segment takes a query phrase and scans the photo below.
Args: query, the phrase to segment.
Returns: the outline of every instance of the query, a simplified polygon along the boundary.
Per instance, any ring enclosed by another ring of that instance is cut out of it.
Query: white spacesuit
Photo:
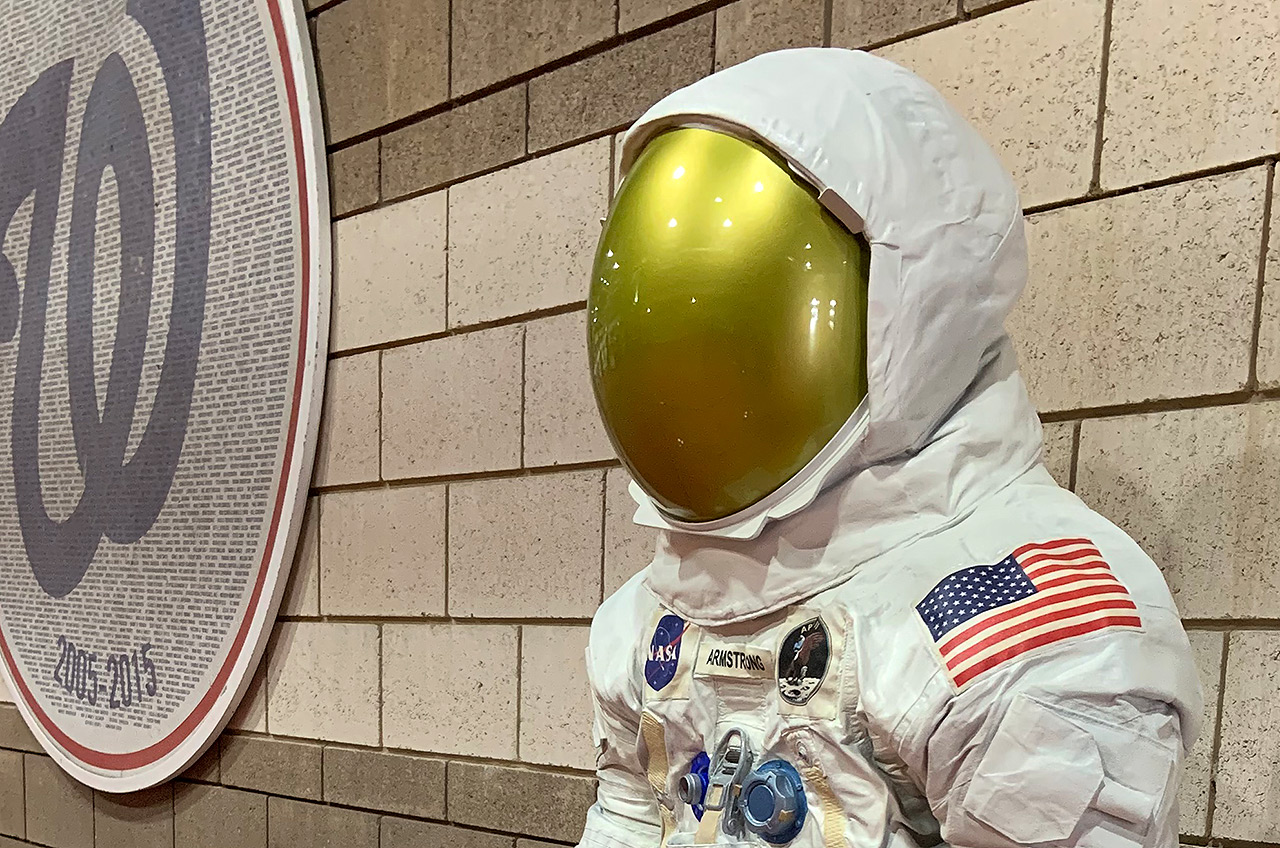
[[[753,140],[780,156],[832,214],[871,245],[866,313],[866,395],[840,430],[781,487],[730,515],[699,523],[676,517],[635,484],[639,523],[660,528],[653,563],[606,600],[593,621],[587,660],[594,698],[599,791],[580,844],[589,848],[651,848],[708,843],[873,848],[880,846],[1174,846],[1177,835],[1176,789],[1182,758],[1197,735],[1202,699],[1186,636],[1159,569],[1127,535],[1056,484],[1041,462],[1041,430],[1002,325],[1026,279],[1022,215],[1012,181],[977,134],[919,77],[866,53],[814,48],[767,54],[704,79],[656,103],[628,132],[621,155],[624,173],[653,137],[674,127],[703,127]]]

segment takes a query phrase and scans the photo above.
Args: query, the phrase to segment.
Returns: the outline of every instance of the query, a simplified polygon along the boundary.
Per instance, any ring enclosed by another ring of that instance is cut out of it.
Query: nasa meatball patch
[[[682,643],[688,624],[680,617],[673,614],[666,614],[661,617],[655,626],[648,650],[645,666],[645,678],[649,688],[656,692],[660,692],[674,680],[678,671],[682,649]]]

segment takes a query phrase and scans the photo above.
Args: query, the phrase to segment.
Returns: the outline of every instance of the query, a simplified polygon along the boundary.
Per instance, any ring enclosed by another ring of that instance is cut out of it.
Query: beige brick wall
[[[320,449],[298,562],[263,666],[224,737],[174,785],[117,799],[73,785],[42,753],[11,706],[0,702],[0,848],[31,844],[60,848],[390,848],[442,844],[473,848],[541,848],[575,841],[594,790],[583,647],[595,606],[647,561],[654,538],[631,525],[626,481],[596,420],[582,353],[585,285],[598,225],[616,181],[617,132],[665,92],[764,50],[814,44],[872,48],[931,79],[986,136],[1018,182],[1028,213],[1033,278],[1011,328],[1045,424],[1046,461],[1055,478],[1134,534],[1163,566],[1186,620],[1207,696],[1205,734],[1187,762],[1181,797],[1185,842],[1241,848],[1280,843],[1280,484],[1280,295],[1271,184],[1280,146],[1280,6],[1267,0],[382,0],[306,0],[319,60],[329,139],[336,261],[332,340]]]

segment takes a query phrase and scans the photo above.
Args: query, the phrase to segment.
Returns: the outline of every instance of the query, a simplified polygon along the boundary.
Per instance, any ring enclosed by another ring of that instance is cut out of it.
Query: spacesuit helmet
[[[601,416],[616,452],[642,491],[672,522],[694,524],[727,518],[758,503],[801,472],[848,422],[866,395],[866,310],[870,252],[866,242],[823,207],[816,190],[765,145],[722,129],[687,124],[664,130],[645,143],[617,190],[598,245],[588,294],[588,346],[591,380]]]

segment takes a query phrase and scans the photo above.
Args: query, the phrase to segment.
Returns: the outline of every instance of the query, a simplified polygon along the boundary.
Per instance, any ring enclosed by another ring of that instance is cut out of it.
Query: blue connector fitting
[[[757,767],[743,782],[739,803],[746,828],[772,845],[782,845],[791,841],[800,833],[807,815],[807,801],[801,776],[795,768],[783,760],[770,760]]]
[[[681,800],[690,805],[696,818],[701,821],[705,812],[704,804],[707,787],[709,783],[709,772],[710,760],[707,752],[701,752],[692,760],[688,773],[682,777],[678,785],[677,793]]]

